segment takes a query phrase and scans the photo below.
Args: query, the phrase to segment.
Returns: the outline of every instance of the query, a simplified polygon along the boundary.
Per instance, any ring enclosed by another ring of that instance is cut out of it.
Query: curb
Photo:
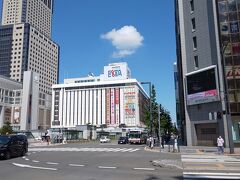
[[[171,152],[161,149],[161,152],[160,151],[159,149],[154,148],[152,149],[148,147],[145,147],[144,149],[145,151],[154,152],[163,153],[174,154],[183,154],[180,152]]]
[[[166,168],[181,169],[182,171],[183,167],[182,165],[180,166],[176,164],[174,164],[174,162],[176,162],[177,161],[168,160],[159,160],[161,161],[157,160],[154,160],[153,162],[152,160],[152,164],[153,166],[157,166]],[[173,162],[173,163],[171,163],[169,162]],[[167,162],[165,161],[169,161]]]

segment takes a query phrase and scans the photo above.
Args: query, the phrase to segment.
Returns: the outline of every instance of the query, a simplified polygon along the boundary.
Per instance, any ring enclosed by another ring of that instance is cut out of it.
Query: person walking
[[[153,137],[151,135],[150,140],[150,148],[153,149],[154,141]]]
[[[224,141],[222,137],[220,135],[217,139],[218,153],[219,154],[224,154],[224,149],[223,144],[224,146]]]

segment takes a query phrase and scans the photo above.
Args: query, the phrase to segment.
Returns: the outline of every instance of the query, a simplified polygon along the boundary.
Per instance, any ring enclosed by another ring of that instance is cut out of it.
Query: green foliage
[[[170,114],[170,112],[165,109],[161,104],[159,104],[160,108],[160,114],[161,134],[168,134],[176,132],[176,129],[173,128],[172,121]],[[158,120],[158,104],[156,101],[156,91],[154,85],[152,87],[151,97],[152,113],[152,122],[153,120],[152,130],[153,134],[159,135],[158,134],[158,127],[159,129]],[[145,113],[145,124],[148,128],[150,131],[150,113],[148,108],[147,111]]]
[[[10,122],[6,122],[3,126],[4,127],[0,128],[0,134],[4,135],[7,134],[12,134],[13,130],[12,131],[11,123]]]

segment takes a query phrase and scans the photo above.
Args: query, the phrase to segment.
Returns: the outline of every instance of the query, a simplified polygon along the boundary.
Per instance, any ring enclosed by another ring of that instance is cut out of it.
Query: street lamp
[[[152,86],[151,82],[141,82],[141,84],[148,84],[149,86],[149,91],[150,101],[149,105],[150,117],[150,134],[152,137],[152,122],[153,124],[152,119]]]
[[[222,76],[224,88],[222,92],[220,93],[223,93],[221,98],[224,99],[223,107],[224,123],[227,127],[228,145],[229,145],[230,153],[231,154],[235,153],[234,152],[234,144],[233,142],[231,124],[232,126],[231,120],[230,107],[229,102],[228,87],[226,74],[225,69],[225,52],[228,46],[229,42],[225,42],[227,43],[225,44],[222,43],[221,50],[221,56]]]

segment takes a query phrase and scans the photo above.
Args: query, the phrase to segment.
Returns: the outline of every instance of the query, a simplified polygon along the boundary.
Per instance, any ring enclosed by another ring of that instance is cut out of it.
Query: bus
[[[133,130],[129,132],[128,137],[128,142],[131,144],[146,144],[147,136],[147,132],[137,130],[133,131]]]

